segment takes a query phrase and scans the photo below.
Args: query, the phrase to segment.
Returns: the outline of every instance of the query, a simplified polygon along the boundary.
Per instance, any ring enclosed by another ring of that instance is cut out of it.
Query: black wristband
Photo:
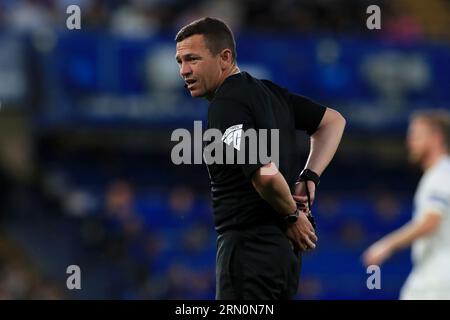
[[[317,174],[313,171],[309,169],[305,169],[300,173],[298,181],[300,182],[304,181],[305,183],[306,192],[308,205],[308,212],[307,216],[315,231],[316,229],[316,225],[314,219],[311,212],[312,208],[312,206],[307,181],[313,181],[316,187],[316,189],[320,182],[320,179],[318,174]]]
[[[299,181],[313,181],[316,187],[318,186],[320,182],[320,178],[318,174],[313,171],[309,169],[304,169],[300,174],[298,180]]]

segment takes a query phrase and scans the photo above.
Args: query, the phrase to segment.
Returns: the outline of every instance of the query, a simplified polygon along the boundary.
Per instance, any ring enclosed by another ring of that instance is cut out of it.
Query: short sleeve
[[[293,108],[295,125],[296,129],[305,131],[311,136],[317,129],[323,117],[326,110],[326,107],[300,95],[295,94],[287,92],[287,97],[289,102]]]
[[[232,99],[222,99],[218,100],[214,100],[209,107],[208,123],[208,127],[221,130],[223,147],[224,153],[230,152],[234,154],[234,163],[236,163],[241,167],[243,172],[246,177],[250,177],[256,170],[266,164],[258,156],[259,139],[250,107],[243,103]],[[267,139],[267,144],[270,144],[270,139]],[[257,139],[252,141],[249,137]],[[238,159],[244,159],[238,163]]]
[[[447,179],[450,179],[449,174],[440,176],[435,175],[433,180],[431,184],[432,186],[425,196],[425,202],[422,208],[427,212],[432,212],[440,214],[450,213],[450,186]]]

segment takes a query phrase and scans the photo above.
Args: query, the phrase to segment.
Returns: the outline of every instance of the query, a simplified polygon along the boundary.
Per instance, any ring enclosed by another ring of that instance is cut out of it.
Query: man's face
[[[176,59],[180,69],[180,74],[187,85],[192,97],[203,97],[215,92],[220,83],[220,78],[222,71],[219,54],[214,56],[207,47],[203,35],[194,35],[177,43],[176,48]]]
[[[410,124],[408,129],[407,140],[407,145],[409,153],[409,159],[412,163],[416,164],[420,164],[426,157],[432,145],[435,133],[427,122],[419,118],[415,118]]]

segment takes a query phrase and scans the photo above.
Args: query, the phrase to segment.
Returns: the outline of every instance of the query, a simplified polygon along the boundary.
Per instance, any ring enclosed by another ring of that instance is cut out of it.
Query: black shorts
[[[260,226],[239,230],[229,230],[218,236],[217,243],[216,276],[216,300],[240,300],[244,299],[265,300],[285,300],[292,299],[296,294],[299,282],[301,263],[301,254],[292,248],[289,240],[280,228],[275,226]]]

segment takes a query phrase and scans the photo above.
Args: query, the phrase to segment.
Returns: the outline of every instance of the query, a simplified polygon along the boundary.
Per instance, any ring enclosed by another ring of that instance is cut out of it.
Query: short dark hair
[[[207,47],[213,55],[216,55],[226,48],[230,49],[232,53],[233,62],[236,62],[236,43],[232,31],[224,22],[215,18],[205,17],[194,21],[185,26],[180,29],[175,38],[175,42],[180,42],[187,38],[197,34],[204,36]]]
[[[443,136],[446,147],[450,147],[450,112],[445,109],[431,109],[427,110],[423,110],[415,111],[410,118],[415,119],[420,119],[426,122],[435,130],[439,131]]]

